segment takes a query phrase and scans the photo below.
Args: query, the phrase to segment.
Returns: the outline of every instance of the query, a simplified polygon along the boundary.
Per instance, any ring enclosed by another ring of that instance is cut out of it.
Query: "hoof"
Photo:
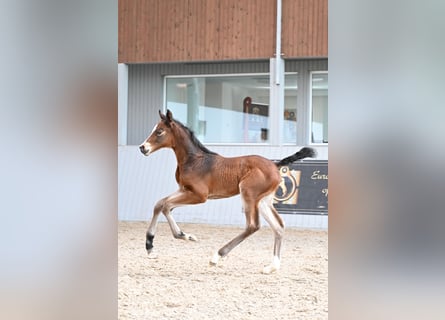
[[[149,250],[147,250],[147,254],[149,259],[157,259],[158,257],[158,253],[157,255],[156,251],[153,250],[153,248]]]
[[[191,234],[186,234],[186,240],[193,241],[195,242],[199,240],[198,239],[195,235]]]
[[[181,234],[175,236],[175,238],[184,240],[189,241],[196,241],[194,242],[198,241],[198,239],[195,235],[191,234],[188,234],[181,232]]]
[[[272,265],[269,266],[265,267],[264,267],[262,271],[263,274],[271,274],[278,271],[280,269]]]
[[[263,268],[262,273],[265,274],[270,274],[276,272],[280,269],[280,260],[278,257],[274,257],[273,262],[268,266]]]
[[[210,265],[212,266],[216,266],[218,263],[221,257],[217,252],[213,255],[212,259],[209,262]]]

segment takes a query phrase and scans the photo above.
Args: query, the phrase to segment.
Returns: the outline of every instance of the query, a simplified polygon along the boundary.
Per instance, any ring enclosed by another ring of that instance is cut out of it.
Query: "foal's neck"
[[[176,156],[178,165],[187,162],[191,158],[198,157],[205,152],[198,147],[200,146],[195,145],[190,138],[188,134],[180,129],[177,129],[176,136],[176,144],[172,148]]]

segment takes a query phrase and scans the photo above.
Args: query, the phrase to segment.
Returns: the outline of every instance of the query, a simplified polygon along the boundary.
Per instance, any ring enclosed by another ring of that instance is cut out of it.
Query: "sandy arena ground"
[[[119,319],[216,319],[328,319],[328,231],[313,231],[287,228],[282,253],[282,264],[278,273],[267,275],[261,273],[262,268],[272,261],[273,237],[272,231],[266,226],[238,246],[217,266],[210,266],[209,261],[215,251],[241,232],[242,228],[229,226],[212,226],[200,224],[179,224],[184,232],[193,234],[198,237],[198,242],[187,242],[173,238],[167,223],[159,223],[153,247],[158,258],[148,258],[145,249],[145,234],[148,223],[136,222],[119,222],[119,244],[118,293]]]

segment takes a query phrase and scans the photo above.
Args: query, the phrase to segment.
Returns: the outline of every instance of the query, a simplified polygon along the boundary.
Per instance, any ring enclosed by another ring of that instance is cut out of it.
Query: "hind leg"
[[[273,194],[270,194],[262,199],[259,204],[259,209],[262,216],[268,223],[272,229],[274,233],[274,246],[273,259],[271,264],[263,269],[263,273],[268,274],[276,271],[280,269],[281,251],[281,246],[284,233],[284,225],[283,221],[273,206]]]
[[[217,265],[218,261],[223,257],[228,256],[226,255],[248,237],[260,229],[260,225],[258,209],[258,204],[255,199],[255,198],[250,196],[246,193],[241,192],[242,198],[243,199],[246,218],[246,227],[244,231],[229,242],[220,249],[215,253],[210,261],[210,265]]]

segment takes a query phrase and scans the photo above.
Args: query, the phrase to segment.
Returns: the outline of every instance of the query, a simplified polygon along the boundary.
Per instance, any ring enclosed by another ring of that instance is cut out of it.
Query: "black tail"
[[[277,167],[281,167],[302,159],[308,157],[314,158],[316,155],[316,151],[313,149],[308,147],[304,147],[299,151],[294,154],[279,161],[275,163]]]

